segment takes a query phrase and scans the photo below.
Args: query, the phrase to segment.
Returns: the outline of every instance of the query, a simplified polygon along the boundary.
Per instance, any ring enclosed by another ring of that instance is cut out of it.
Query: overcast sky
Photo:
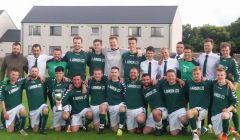
[[[109,6],[113,5],[120,6],[125,6],[129,5],[134,6],[143,6],[145,5],[150,6],[171,5],[175,5],[179,6],[182,21],[183,25],[188,23],[194,26],[198,26],[206,24],[217,25],[217,26],[222,25],[227,25],[236,20],[240,16],[240,12],[239,8],[240,4],[240,0],[227,0],[229,1],[223,0],[4,0],[4,2],[2,1],[0,5],[0,10],[6,10],[11,17],[14,22],[19,29],[21,26],[21,21],[33,6],[46,5],[50,6],[54,5],[55,6],[96,6],[100,5]]]

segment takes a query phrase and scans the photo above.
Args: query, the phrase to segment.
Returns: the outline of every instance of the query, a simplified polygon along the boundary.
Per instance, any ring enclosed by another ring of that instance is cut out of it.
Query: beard
[[[16,56],[20,55],[20,52],[12,52],[12,55]]]
[[[31,76],[33,79],[37,78],[37,75],[36,74],[32,74]]]

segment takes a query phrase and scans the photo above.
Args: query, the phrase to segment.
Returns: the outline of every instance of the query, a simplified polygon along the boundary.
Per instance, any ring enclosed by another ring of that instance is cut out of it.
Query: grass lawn
[[[113,139],[120,140],[155,140],[159,139],[164,140],[192,140],[192,136],[190,132],[187,136],[180,136],[182,135],[177,136],[163,135],[164,136],[144,135],[140,135],[134,134],[124,133],[122,137],[118,137],[113,133],[109,130],[106,130],[104,134],[100,135],[95,132],[92,127],[88,132],[69,133],[63,132],[58,133],[54,132],[50,129],[52,122],[52,113],[50,110],[50,113],[47,126],[47,131],[48,135],[44,136],[37,133],[33,133],[30,131],[28,131],[29,135],[27,136],[23,136],[17,133],[9,134],[4,130],[0,130],[0,140],[49,140],[103,140],[101,139],[108,140],[115,140]],[[200,137],[203,140],[209,140],[218,139],[212,134],[208,134]],[[25,106],[27,107],[26,97],[24,93],[23,101]],[[238,98],[240,98],[239,93],[240,95],[240,85],[237,90]],[[231,121],[231,125],[232,127],[232,123]],[[231,140],[232,136],[230,139]]]

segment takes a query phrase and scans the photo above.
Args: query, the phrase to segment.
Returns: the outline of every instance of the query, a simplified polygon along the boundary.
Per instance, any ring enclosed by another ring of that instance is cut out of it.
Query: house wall
[[[10,17],[6,11],[3,11],[0,15],[0,36],[1,38],[3,34],[9,29],[17,29],[17,28]]]
[[[22,23],[22,42],[24,50],[24,55],[28,54],[28,46],[31,46],[32,44],[39,43],[42,47],[43,52],[49,55],[49,46],[61,46],[63,53],[70,50],[72,44],[72,40],[73,36],[71,36],[71,26],[79,26],[79,34],[83,39],[83,45],[86,50],[91,46],[94,39],[98,38],[103,40],[103,46],[108,46],[108,39],[110,35],[110,30],[112,26],[119,26],[119,46],[127,48],[128,44],[128,27],[141,27],[141,35],[138,39],[138,47],[145,51],[144,49],[148,46],[153,46],[157,48],[169,47],[169,25],[167,24],[111,24],[102,24],[104,25],[96,24],[59,24],[39,23]],[[37,36],[29,35],[29,26],[31,25],[41,26],[41,35]],[[50,36],[50,26],[62,26],[62,36]],[[151,37],[151,27],[163,27],[162,31],[163,37]],[[92,27],[99,27],[100,29],[99,34],[92,34]],[[173,27],[178,25],[181,26],[183,25],[178,24]]]
[[[177,43],[180,41],[182,41],[182,24],[179,11],[177,7],[177,10],[174,18],[173,23],[171,26],[171,33],[170,38],[171,36],[170,43],[171,49],[169,49],[173,52],[176,52],[176,48],[175,48]]]
[[[13,42],[0,42],[0,57],[3,57],[7,55],[5,54],[10,54],[12,49],[12,46]]]

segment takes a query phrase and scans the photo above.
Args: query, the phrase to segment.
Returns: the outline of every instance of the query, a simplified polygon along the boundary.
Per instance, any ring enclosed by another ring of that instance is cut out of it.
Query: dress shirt
[[[146,60],[142,62],[141,62],[140,66],[142,75],[143,74],[146,73],[148,73],[149,62],[151,62],[151,79],[154,79],[155,80],[157,75],[159,71],[158,66],[158,61],[157,61],[153,59],[154,60]]]
[[[46,66],[47,61],[52,58],[54,57],[50,56],[49,56],[45,54],[41,54],[37,59],[38,59],[37,62],[37,66],[39,70],[39,75],[41,76],[45,76]],[[31,67],[34,66],[36,58],[35,59],[34,55],[29,55],[27,56],[28,64],[28,70],[30,74],[31,71]]]
[[[181,56],[180,54],[178,59],[182,59],[184,55],[184,53],[181,54]],[[176,53],[175,57],[173,58],[177,59],[178,54]]]
[[[159,65],[159,68],[161,77],[165,76],[164,75],[164,65],[166,60],[167,62],[167,66],[166,70],[167,72],[170,68],[171,69],[175,70],[176,73],[178,69],[179,71],[179,64],[177,59],[172,58],[168,58],[168,59],[162,61],[161,65]]]
[[[208,56],[206,67],[206,74],[205,78],[210,79],[208,80],[212,80],[216,79],[216,69],[218,65],[220,60],[220,56],[219,56],[216,54],[211,52],[211,53],[208,54],[204,53],[200,54],[199,56],[196,60],[200,65],[200,66],[203,70],[204,62],[207,54]]]

